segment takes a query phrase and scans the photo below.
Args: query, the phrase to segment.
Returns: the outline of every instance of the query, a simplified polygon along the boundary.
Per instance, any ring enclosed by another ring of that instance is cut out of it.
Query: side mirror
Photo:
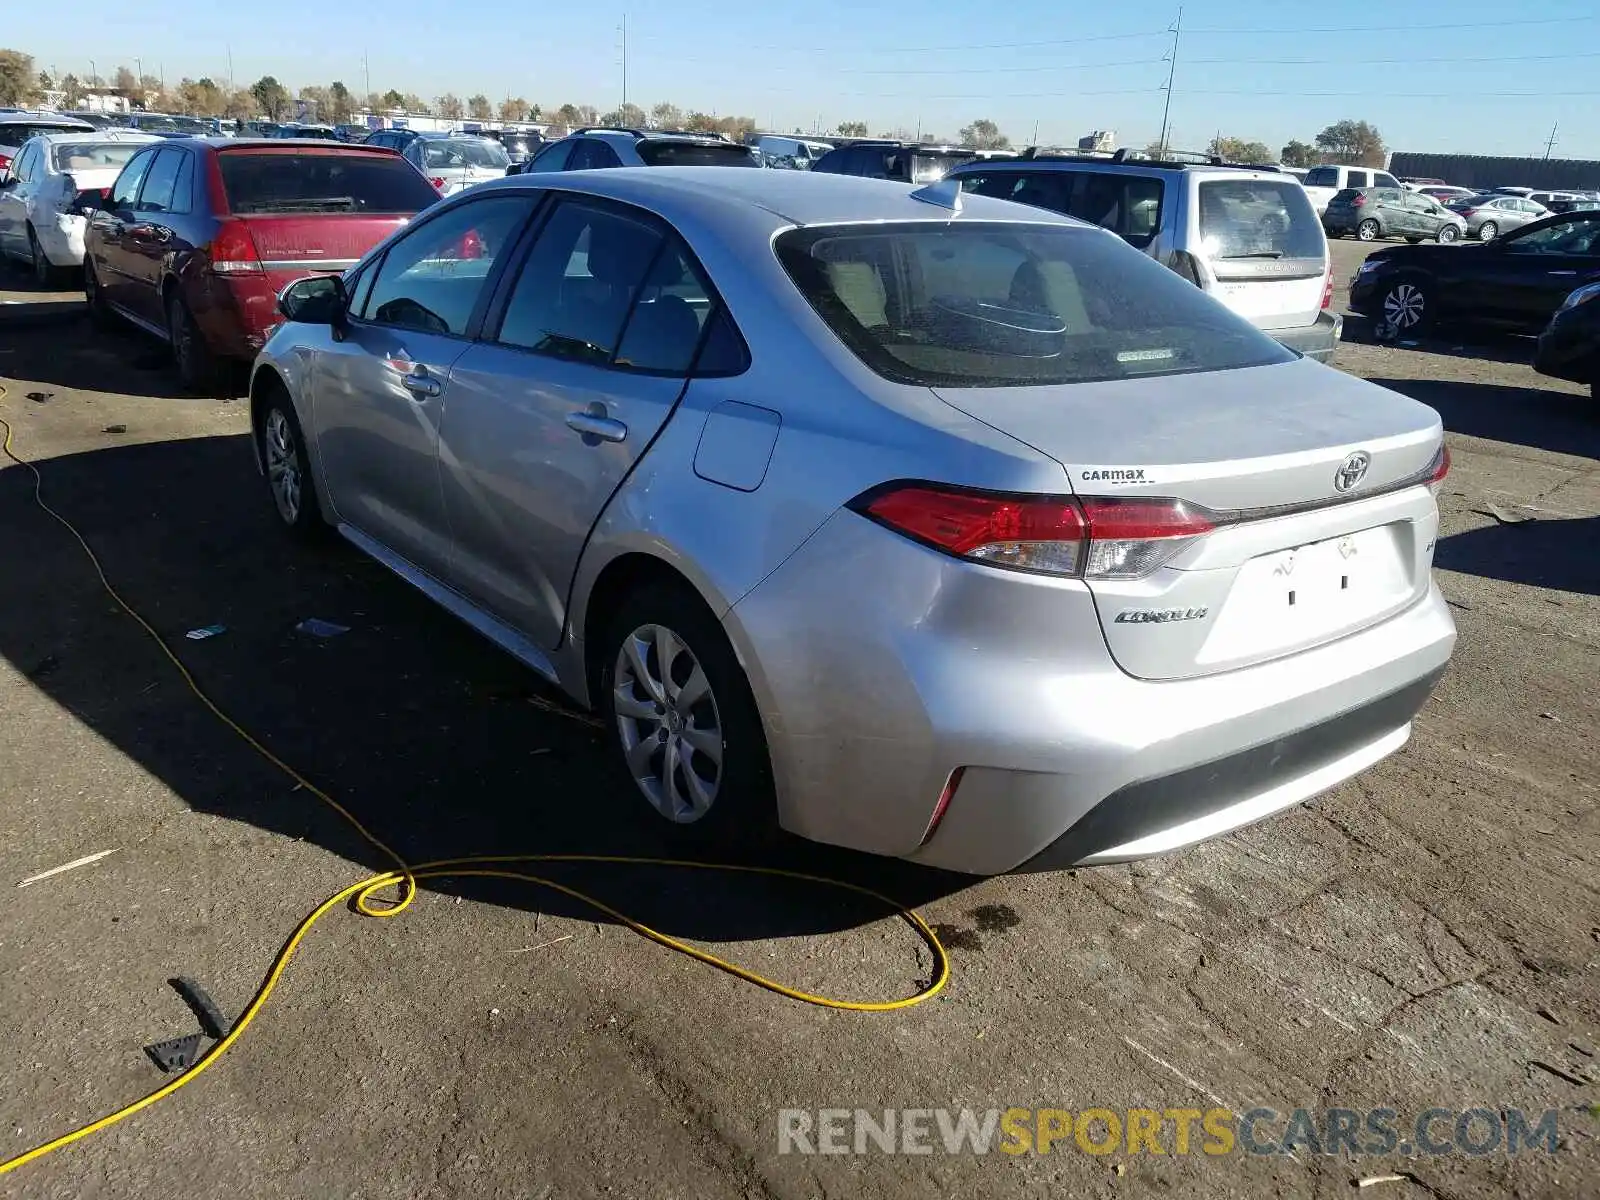
[[[342,278],[336,275],[317,275],[298,280],[288,285],[279,293],[277,305],[280,313],[290,322],[336,326],[344,322],[346,296]]]
[[[0,169],[0,190],[8,189],[16,182],[15,178],[11,173],[9,169]]]

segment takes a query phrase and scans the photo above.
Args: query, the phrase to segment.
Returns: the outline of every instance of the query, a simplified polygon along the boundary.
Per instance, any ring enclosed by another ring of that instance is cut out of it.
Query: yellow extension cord
[[[586,855],[508,855],[468,857],[408,865],[401,856],[362,824],[349,810],[266,747],[211,700],[166,641],[111,585],[97,556],[77,527],[43,500],[43,479],[37,467],[13,452],[11,423],[0,417],[5,434],[0,452],[33,474],[35,503],[69,532],[83,550],[106,592],[152,639],[197,699],[251,748],[305,790],[339,813],[363,838],[397,864],[394,869],[354,882],[325,899],[299,923],[277,954],[262,983],[231,1029],[180,1076],[125,1106],[0,1163],[0,1176],[119,1122],[186,1086],[218,1060],[241,1036],[264,1007],[302,940],[328,911],[352,897],[359,912],[373,918],[392,918],[407,909],[416,897],[418,880],[445,877],[488,877],[514,879],[553,889],[606,915],[652,941],[777,994],[813,1005],[862,1012],[881,1012],[907,1008],[931,998],[942,990],[950,977],[950,962],[934,931],[920,915],[873,890],[849,882],[776,868],[646,857]],[[509,869],[505,864],[538,862],[642,865],[774,876],[832,887],[866,896],[887,906],[908,922],[930,948],[936,968],[931,983],[913,995],[895,1000],[870,1002],[842,1000],[789,987],[638,922],[592,895],[546,877]],[[392,900],[374,899],[393,888],[398,891]],[[7,394],[0,384],[0,400]]]

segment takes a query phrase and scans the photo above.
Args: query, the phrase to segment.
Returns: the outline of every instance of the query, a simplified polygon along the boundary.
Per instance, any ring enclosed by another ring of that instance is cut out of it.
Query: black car
[[[1600,282],[1574,289],[1539,337],[1533,364],[1536,371],[1551,377],[1588,384],[1593,398],[1600,400]]]
[[[853,142],[824,153],[810,168],[813,172],[825,172],[912,183],[929,183],[938,181],[955,168],[978,159],[981,155],[973,150],[894,141]]]
[[[1389,326],[1397,333],[1414,334],[1437,322],[1454,321],[1492,326],[1511,332],[1538,334],[1574,289],[1600,280],[1600,211],[1582,211],[1544,218],[1482,245],[1446,246],[1429,245],[1397,246],[1377,251],[1365,260],[1350,285],[1350,307],[1356,312]]]

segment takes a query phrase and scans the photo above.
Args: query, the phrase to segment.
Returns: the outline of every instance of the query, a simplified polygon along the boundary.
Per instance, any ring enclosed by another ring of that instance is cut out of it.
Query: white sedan
[[[122,130],[105,130],[92,132],[41,134],[21,146],[0,188],[0,258],[13,257],[31,265],[38,283],[49,284],[61,270],[81,268],[84,257],[84,237],[88,216],[111,189],[123,167],[142,144],[162,140],[154,135]]]

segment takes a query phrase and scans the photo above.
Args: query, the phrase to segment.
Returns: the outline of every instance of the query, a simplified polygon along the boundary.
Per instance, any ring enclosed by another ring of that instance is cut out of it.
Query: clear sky
[[[1115,129],[1119,143],[1142,145],[1159,135],[1176,5],[1093,4],[1074,12],[1057,0],[821,0],[781,5],[684,0],[669,4],[516,4],[495,0],[219,4],[212,0],[166,0],[157,7],[12,5],[0,43],[32,54],[43,68],[106,75],[141,58],[145,73],[226,79],[231,48],[233,78],[240,87],[269,72],[291,88],[341,79],[354,91],[398,89],[431,99],[441,93],[518,95],[551,108],[567,101],[612,108],[624,95],[620,25],[627,10],[627,99],[754,116],[764,128],[833,128],[843,120],[866,120],[874,134],[900,126],[948,137],[976,117],[992,118],[1017,142],[1061,143],[1096,129]],[[1529,7],[1481,0],[1418,0],[1394,5],[1193,0],[1184,5],[1171,117],[1173,146],[1199,148],[1218,132],[1280,145],[1346,116],[1376,123],[1391,149],[1541,155],[1553,125],[1559,125],[1555,156],[1600,158],[1600,2],[1559,0]]]

